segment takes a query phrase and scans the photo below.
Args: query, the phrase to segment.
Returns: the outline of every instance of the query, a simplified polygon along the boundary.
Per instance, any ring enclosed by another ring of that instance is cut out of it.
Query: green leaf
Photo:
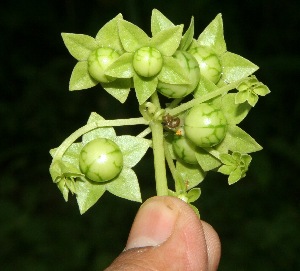
[[[198,198],[199,200],[199,198],[201,194],[201,189],[199,188],[194,188],[190,190],[189,190],[187,194],[189,204],[190,203],[196,201]]]
[[[249,112],[252,107],[247,103],[240,104],[236,104],[236,96],[238,93],[236,94],[232,93],[228,93],[222,97],[222,105],[221,109],[224,114],[226,119],[229,124],[238,124],[247,116]]]
[[[250,92],[249,95],[248,99],[248,103],[253,107],[255,106],[258,101],[259,98],[257,94],[253,92]]]
[[[76,188],[74,182],[76,181],[73,181],[79,177],[84,177],[79,168],[78,163],[73,163],[65,162],[61,160],[59,160],[51,163],[49,170],[52,178],[53,182],[56,183],[59,189],[63,195],[65,201],[68,201],[69,190],[73,193],[77,192],[76,191]]]
[[[132,64],[133,58],[133,54],[131,53],[125,53],[122,55],[107,68],[105,72],[105,75],[108,75],[117,78],[129,78],[133,77],[134,71]]]
[[[69,191],[70,191],[66,183],[66,180],[65,179],[61,179],[57,184],[58,188],[61,192],[65,201],[67,202],[68,200]]]
[[[78,161],[80,152],[83,146],[83,144],[81,143],[72,143],[68,149],[67,149],[62,158],[62,161],[66,162],[73,165],[73,166],[79,170]]]
[[[122,14],[118,14],[118,15],[107,23],[100,29],[95,38],[99,45],[99,46],[103,47],[107,47],[115,49],[119,54],[123,53],[124,51],[123,47],[120,40],[118,30],[118,21],[123,19],[123,18]]]
[[[92,78],[88,72],[88,65],[87,61],[82,61],[84,62],[78,62],[75,66],[72,72],[69,84],[69,89],[70,91],[86,89],[93,87],[98,84],[98,82]]]
[[[228,184],[230,185],[235,183],[240,180],[243,176],[242,173],[243,173],[240,167],[237,168],[233,171],[230,173],[228,180]]]
[[[158,79],[162,82],[172,84],[190,84],[190,81],[189,76],[186,70],[179,63],[175,58],[171,57],[164,57],[164,63],[161,71],[158,76]]]
[[[153,9],[151,19],[151,28],[152,36],[156,35],[157,33],[161,31],[169,28],[174,26],[174,24],[166,17],[159,11],[157,9]]]
[[[243,154],[239,152],[233,152],[231,155],[227,154],[221,154],[220,157],[221,161],[225,164],[219,168],[218,171],[219,172],[229,176],[228,181],[229,184],[232,184],[236,182],[242,178],[245,177],[250,163],[252,159],[250,155],[246,154]]]
[[[121,79],[123,78],[112,81],[114,82],[106,83],[101,83],[101,86],[111,95],[122,103],[124,103],[126,100],[129,94],[131,85],[132,85],[132,80],[130,79]]]
[[[89,142],[97,138],[107,138],[113,140],[115,139],[116,135],[116,134],[113,128],[111,127],[99,127],[101,128],[97,128],[87,133],[82,136],[82,142],[84,145]],[[92,112],[89,118],[87,123],[91,123],[96,122],[100,120],[104,120],[104,118],[94,112]]]
[[[196,186],[204,180],[206,174],[198,165],[194,165],[188,164],[178,161],[176,163],[176,168],[177,170],[181,175],[183,179],[186,183],[187,185],[187,189],[190,189]]]
[[[119,20],[118,24],[119,28],[119,34],[121,41],[122,44],[124,48],[127,52],[133,52],[142,47],[148,45],[150,39],[144,31],[137,26],[127,21],[123,20]]]
[[[216,158],[203,149],[201,148],[199,148],[195,154],[196,156],[196,158],[201,168],[205,171],[209,171],[216,168],[221,165],[221,161]]]
[[[53,159],[58,148],[52,148],[54,149],[50,149],[49,154],[50,152],[50,154]]]
[[[91,113],[88,119],[87,124],[92,123],[99,121],[104,120],[104,118],[102,116],[95,112],[91,112]]]
[[[254,91],[257,95],[264,96],[270,93],[270,91],[268,87],[266,85],[262,84],[254,88]]]
[[[107,191],[108,191],[116,196],[129,200],[133,201],[142,202],[139,185],[137,177],[134,171],[131,169],[124,167],[119,175],[114,179],[110,182],[106,184],[106,187]]]
[[[54,183],[56,183],[58,178],[63,174],[63,169],[64,165],[63,165],[62,161],[59,160],[59,161],[52,162],[49,169],[50,174],[52,179]]]
[[[196,89],[193,94],[195,98],[201,97],[205,95],[218,89],[218,88],[211,80],[207,79],[203,76],[201,76],[200,79],[199,83]]]
[[[67,187],[72,194],[76,193],[75,181],[71,178],[66,178],[65,181],[65,183]]]
[[[218,173],[219,172],[226,175],[230,175],[230,173],[237,167],[233,165],[223,165],[218,169]]]
[[[65,178],[63,177],[74,178],[84,176],[79,169],[79,167],[78,166],[71,163],[65,162],[64,162],[61,160],[51,163],[49,170],[53,181],[55,183],[59,182],[59,180]]]
[[[182,35],[183,28],[182,24],[181,26],[176,26],[163,30],[159,32],[154,36],[153,37],[150,42],[149,45],[157,49],[165,56],[171,56],[174,54],[178,47],[180,43]]]
[[[199,45],[196,39],[193,38],[193,39],[188,49],[190,52],[191,49],[199,47]]]
[[[134,80],[134,85],[137,98],[140,105],[144,103],[156,90],[158,82],[158,81],[157,77],[145,78],[143,78],[135,74],[133,78]]]
[[[215,18],[205,29],[200,35],[197,40],[199,45],[204,46],[206,46],[213,50],[216,54],[221,55],[225,52],[226,52],[226,45],[223,32],[223,26],[222,15],[218,14]]]
[[[228,130],[226,135],[224,139],[220,144],[221,145],[225,145],[229,150],[233,152],[248,153],[255,152],[261,150],[262,148],[252,137],[243,130],[237,126],[235,125],[228,125]]]
[[[242,154],[241,156],[246,168],[248,168],[248,167],[252,160],[252,157],[251,156],[246,154]]]
[[[76,194],[77,202],[79,207],[80,213],[81,214],[85,213],[88,209],[94,205],[104,193],[105,191],[105,184],[101,183],[93,183],[87,180],[83,181],[76,181],[75,185],[76,187]]]
[[[247,90],[243,90],[245,91],[238,91],[240,92],[236,93],[235,98],[235,103],[237,104],[241,104],[245,103],[248,99],[249,95],[249,91]]]
[[[150,141],[146,139],[132,136],[128,135],[124,135],[122,136],[118,136],[115,140],[115,141],[121,150],[124,158],[124,166],[129,167],[129,168],[133,167],[140,161],[147,151],[150,146]]]
[[[189,48],[192,43],[194,35],[194,17],[192,17],[191,20],[189,27],[183,36],[178,49],[181,50],[185,51]]]
[[[81,34],[65,33],[61,33],[65,45],[72,56],[79,61],[82,61],[87,60],[91,52],[97,49],[98,45],[95,39],[90,36]]]
[[[220,153],[220,159],[223,164],[228,165],[236,165],[236,161],[235,160],[232,156],[232,155],[226,153],[222,153],[221,155]]]
[[[258,71],[258,66],[257,66],[248,60],[236,54],[230,53],[231,52],[227,52],[220,56],[220,60],[223,67],[223,73],[218,85],[219,86],[237,81],[242,79],[250,75],[256,71],[257,69]]]

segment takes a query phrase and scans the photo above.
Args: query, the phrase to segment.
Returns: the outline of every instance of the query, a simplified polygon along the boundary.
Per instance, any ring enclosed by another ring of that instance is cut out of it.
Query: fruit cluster
[[[227,50],[223,32],[223,22],[220,14],[205,28],[198,38],[194,38],[194,18],[184,33],[184,25],[175,25],[158,10],[153,10],[151,18],[151,38],[137,26],[127,21],[119,14],[100,29],[95,38],[83,34],[63,33],[62,38],[71,55],[78,61],[72,72],[69,87],[70,91],[87,89],[100,84],[104,90],[122,103],[126,101],[130,91],[134,89],[142,117],[128,119],[108,120],[93,112],[86,125],[80,128],[67,138],[58,148],[51,150],[52,160],[50,171],[52,177],[67,202],[69,192],[76,194],[80,212],[84,213],[107,191],[117,196],[134,201],[141,201],[139,182],[132,168],[140,161],[149,148],[153,148],[157,195],[173,195],[184,200],[190,204],[200,197],[201,190],[197,186],[202,182],[208,172],[213,170],[227,175],[229,184],[233,184],[245,176],[251,161],[250,153],[260,150],[261,146],[248,134],[237,126],[247,115],[252,107],[257,103],[259,96],[264,96],[270,92],[267,86],[257,80],[253,74],[259,67],[244,58]],[[125,135],[117,136],[112,127],[122,125],[146,125],[145,130],[137,136]],[[169,189],[166,174],[166,163],[175,181],[174,189]],[[161,106],[160,95],[167,97],[167,105]],[[76,142],[81,136],[83,141]]]

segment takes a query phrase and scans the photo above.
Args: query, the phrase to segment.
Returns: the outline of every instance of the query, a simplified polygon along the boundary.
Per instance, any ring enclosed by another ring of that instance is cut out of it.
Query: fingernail
[[[161,244],[167,240],[171,235],[178,215],[178,211],[176,207],[171,202],[169,203],[161,198],[157,197],[147,201],[143,204],[138,212],[132,227],[127,243],[125,250],[133,248],[137,248],[149,246],[157,246]]]

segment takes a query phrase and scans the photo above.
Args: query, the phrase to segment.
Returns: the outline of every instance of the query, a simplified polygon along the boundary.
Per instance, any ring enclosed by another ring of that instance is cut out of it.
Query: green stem
[[[185,192],[185,187],[183,186],[184,182],[182,177],[177,171],[172,158],[167,144],[165,141],[164,146],[164,148],[166,160],[171,173],[175,183],[175,191],[180,193]]]
[[[62,142],[62,143],[57,149],[54,157],[53,160],[60,160],[65,152],[69,147],[72,143],[73,143],[81,136],[86,133],[98,128],[103,127],[121,126],[128,125],[149,125],[149,121],[147,121],[143,118],[142,117],[138,118],[123,119],[109,120],[101,120],[94,122],[89,123],[84,126],[83,126],[74,132],[67,138]]]
[[[166,112],[173,116],[175,116],[179,114],[184,111],[185,111],[194,106],[207,101],[224,94],[233,89],[237,87],[241,82],[245,80],[246,79],[241,79],[241,80],[231,83],[220,88],[214,91],[208,93],[198,98],[196,98],[192,100],[182,104],[172,109],[166,110]]]
[[[168,106],[168,108],[170,108],[171,109],[177,107],[175,106],[179,106],[177,105],[184,99],[182,98],[178,98],[174,99]]]
[[[159,196],[163,196],[168,195],[168,187],[166,173],[165,157],[164,148],[163,126],[160,122],[153,120],[154,121],[150,122],[150,126],[152,133],[153,150],[154,156],[154,163],[155,173],[156,187],[157,195]],[[151,100],[154,105],[159,109],[160,109],[160,105],[158,97],[156,92],[151,96]]]
[[[137,137],[143,138],[147,136],[147,135],[151,133],[151,131],[150,127],[147,127],[147,128],[136,136]]]

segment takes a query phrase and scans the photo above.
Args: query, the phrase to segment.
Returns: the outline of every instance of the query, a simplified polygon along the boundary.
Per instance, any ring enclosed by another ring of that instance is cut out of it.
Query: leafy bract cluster
[[[134,201],[141,202],[141,197],[139,185],[137,177],[132,168],[139,162],[146,152],[150,145],[149,140],[128,135],[117,136],[112,127],[106,127],[96,128],[93,124],[103,120],[101,116],[94,112],[90,116],[86,128],[90,125],[95,128],[83,134],[81,142],[77,142],[70,144],[63,144],[58,148],[52,149],[50,152],[53,158],[53,162],[50,168],[50,172],[53,180],[58,186],[59,189],[62,193],[65,200],[68,201],[69,192],[76,194],[78,205],[81,213],[83,213],[96,203],[99,198],[107,191],[118,197]],[[94,182],[82,173],[79,166],[79,159],[82,148],[89,142],[99,138],[104,138],[109,139],[118,145],[122,152],[124,162],[122,170],[118,176],[107,182],[100,183]],[[61,148],[67,148],[62,157],[58,157]]]
[[[63,40],[71,55],[78,60],[72,72],[69,87],[70,91],[88,89],[98,84],[121,103],[125,102],[131,89],[134,89],[142,117],[125,120],[106,120],[96,113],[92,113],[87,124],[76,131],[57,148],[50,151],[53,159],[50,169],[51,175],[67,202],[69,192],[76,194],[80,212],[84,213],[107,191],[117,196],[134,201],[142,201],[137,177],[132,169],[142,158],[150,146],[153,150],[157,189],[157,195],[170,195],[178,197],[190,204],[200,197],[201,191],[197,186],[202,182],[209,171],[214,171],[228,175],[228,184],[233,184],[245,176],[251,161],[250,153],[263,149],[250,135],[238,126],[245,118],[257,102],[259,96],[264,96],[270,92],[267,86],[257,80],[253,74],[258,68],[255,64],[244,58],[227,50],[224,37],[222,15],[218,14],[196,39],[194,35],[194,21],[193,16],[188,28],[184,31],[184,26],[174,24],[158,10],[154,9],[151,18],[151,38],[137,26],[127,21],[119,14],[100,29],[95,38],[84,34],[62,33]],[[124,158],[124,165],[119,175],[112,179],[99,183],[90,180],[80,169],[78,160],[82,149],[86,144],[97,138],[110,139],[119,146]],[[125,135],[117,136],[112,127],[122,125],[147,125],[146,129],[137,136]],[[174,188],[168,189],[164,164],[167,164],[175,182]],[[170,99],[164,107],[160,104],[160,94]],[[74,142],[81,137],[82,142]],[[185,118],[189,115],[186,125]]]

